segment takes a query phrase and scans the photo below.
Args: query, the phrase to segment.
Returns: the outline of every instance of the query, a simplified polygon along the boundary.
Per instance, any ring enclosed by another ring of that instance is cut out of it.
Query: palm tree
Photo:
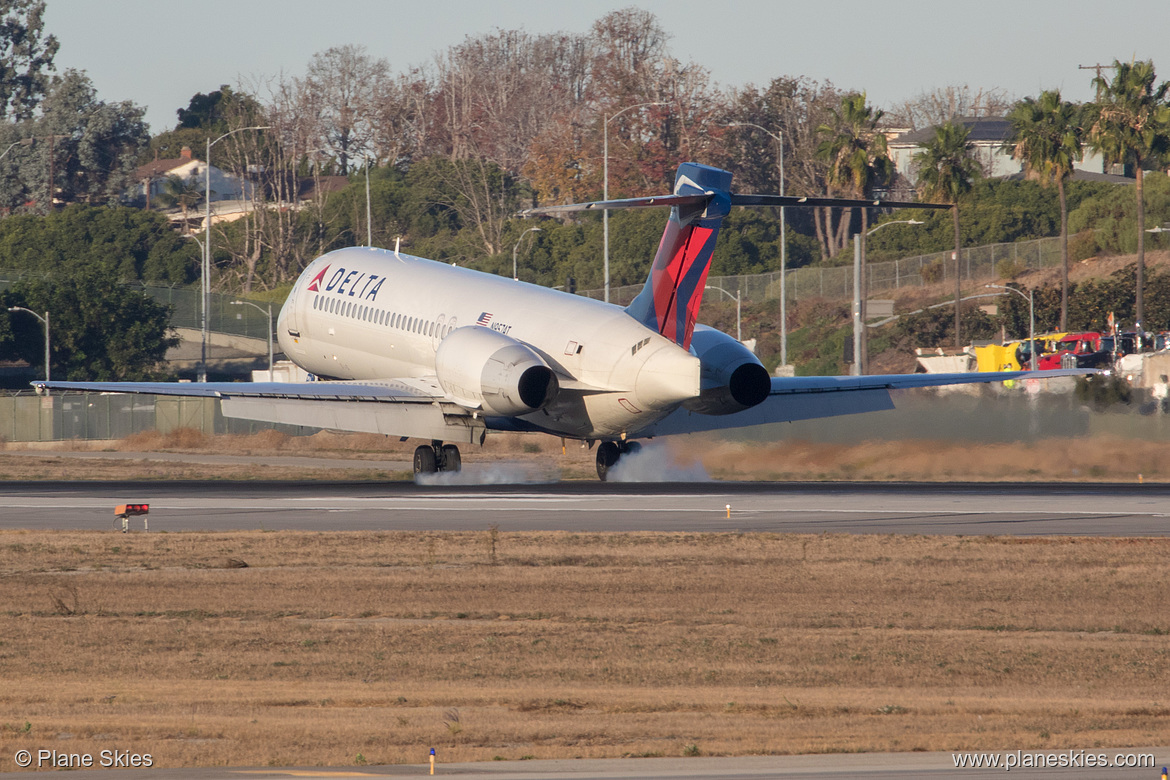
[[[168,176],[165,182],[163,191],[157,196],[157,201],[165,208],[176,206],[181,208],[183,216],[183,233],[189,232],[188,211],[202,201],[204,197],[204,185],[197,180],[193,175],[185,181],[180,177],[172,174]]]
[[[1013,158],[1022,162],[1029,176],[1035,176],[1045,187],[1055,183],[1059,197],[1061,217],[1061,236],[1062,288],[1060,330],[1067,330],[1068,310],[1068,216],[1065,182],[1071,178],[1075,162],[1082,158],[1083,137],[1082,112],[1076,105],[1062,100],[1059,90],[1050,90],[1041,93],[1038,100],[1028,97],[1016,104],[1009,115],[1010,129],[1004,148]]]
[[[817,149],[817,157],[829,163],[828,184],[856,198],[864,199],[870,196],[874,187],[886,184],[893,176],[895,168],[888,154],[886,136],[877,130],[878,123],[884,115],[883,111],[874,109],[866,104],[866,93],[845,94],[841,100],[841,112],[833,111],[834,125],[821,125],[816,132],[824,138]],[[861,322],[866,320],[866,263],[864,238],[868,227],[868,209],[861,208],[860,290]],[[867,362],[867,339],[861,338],[862,354],[855,356],[861,374]],[[842,215],[841,224],[843,236],[851,220],[851,209],[846,209]]]
[[[949,121],[935,128],[935,138],[920,144],[924,151],[914,155],[914,161],[918,168],[918,186],[922,197],[930,202],[949,203],[952,207],[955,247],[954,251],[955,267],[955,332],[956,346],[961,348],[960,317],[961,296],[959,203],[962,197],[971,191],[973,179],[982,174],[979,164],[971,155],[972,145],[968,142],[969,128],[953,121]]]
[[[817,133],[824,138],[817,148],[817,157],[829,163],[828,184],[856,198],[867,198],[874,187],[884,184],[893,176],[894,166],[888,154],[886,137],[877,130],[878,123],[884,115],[883,111],[874,109],[866,104],[866,93],[850,93],[841,98],[841,111],[833,111],[834,123],[819,126]],[[862,233],[866,232],[868,217],[867,210],[862,209]],[[848,224],[851,214],[847,210],[842,219],[843,224]]]
[[[1170,85],[1166,81],[1156,87],[1153,60],[1127,63],[1114,60],[1114,78],[1110,81],[1100,76],[1092,80],[1101,97],[1095,107],[1096,117],[1089,131],[1089,145],[1103,155],[1108,163],[1133,165],[1135,175],[1138,225],[1137,230],[1138,246],[1135,313],[1138,323],[1144,323],[1144,223],[1143,170],[1163,157],[1170,146],[1170,108],[1165,101]]]

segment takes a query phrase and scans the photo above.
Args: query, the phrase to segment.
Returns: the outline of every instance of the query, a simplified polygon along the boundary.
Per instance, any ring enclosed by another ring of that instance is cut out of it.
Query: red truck
[[[1037,366],[1038,370],[1051,370],[1063,367],[1095,368],[1109,365],[1112,360],[1113,342],[1112,338],[1103,338],[1101,333],[1093,332],[1083,332],[1081,333],[1069,333],[1056,343],[1054,351],[1038,356]]]

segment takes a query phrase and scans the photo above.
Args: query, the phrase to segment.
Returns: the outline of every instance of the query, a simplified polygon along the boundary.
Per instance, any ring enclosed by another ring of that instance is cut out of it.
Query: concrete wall
[[[121,439],[138,432],[156,430],[166,433],[178,428],[192,428],[208,434],[225,433],[248,433],[273,428],[292,435],[310,434],[320,429],[295,426],[278,426],[223,417],[219,399],[117,394],[91,394],[69,393],[47,396],[25,395],[0,397],[0,441],[21,442]]]

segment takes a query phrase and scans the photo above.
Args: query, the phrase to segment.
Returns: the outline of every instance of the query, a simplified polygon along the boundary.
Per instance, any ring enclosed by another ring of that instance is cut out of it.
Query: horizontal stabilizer
[[[527,209],[519,213],[522,217],[560,214],[605,209],[617,210],[621,209],[672,206],[705,205],[710,199],[713,193],[704,194],[668,195],[602,201]]]
[[[736,206],[808,207],[871,208],[903,208],[950,209],[952,205],[946,204],[884,200],[878,199],[856,199],[771,195],[733,194],[731,198],[731,205]]]
[[[749,207],[820,207],[843,208],[901,208],[950,209],[951,205],[947,204],[871,199],[855,199],[820,197],[745,194],[730,194],[730,205]],[[556,215],[588,211],[677,206],[704,206],[715,196],[714,191],[701,194],[667,195],[590,202],[533,208],[522,211],[519,215],[523,217]]]

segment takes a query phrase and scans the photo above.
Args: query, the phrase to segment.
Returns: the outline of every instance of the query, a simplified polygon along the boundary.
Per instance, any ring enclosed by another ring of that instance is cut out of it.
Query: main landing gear
[[[458,447],[449,444],[445,445],[440,441],[436,440],[429,445],[422,445],[416,448],[413,461],[415,473],[433,473],[438,471],[451,472],[461,471],[461,457]]]
[[[618,442],[604,441],[598,447],[596,458],[596,465],[597,473],[601,481],[606,481],[609,472],[623,456],[641,451],[641,443],[634,441],[622,441]]]

